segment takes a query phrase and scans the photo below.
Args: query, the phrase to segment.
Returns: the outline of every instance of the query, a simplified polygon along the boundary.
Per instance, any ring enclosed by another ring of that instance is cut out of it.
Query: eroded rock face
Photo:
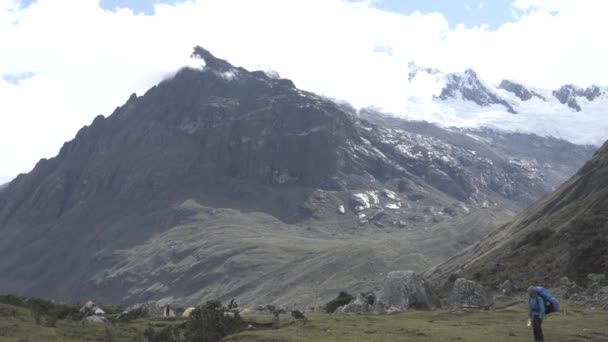
[[[80,315],[80,317],[85,317],[94,316],[98,314],[99,310],[103,311],[96,303],[91,300],[89,300],[79,309]]]
[[[504,80],[500,83],[499,88],[502,89],[507,90],[515,95],[523,101],[527,101],[533,98],[533,97],[537,97],[543,100],[546,100],[542,96],[535,92],[528,89],[521,84],[508,80]]]
[[[369,305],[366,298],[365,298],[360,294],[358,294],[354,300],[350,303],[344,306],[342,306],[336,309],[336,313],[360,313],[367,312],[369,308]]]
[[[453,308],[491,308],[494,304],[494,300],[490,293],[480,284],[473,281],[462,278],[457,279],[451,292],[448,301],[449,305]]]
[[[154,302],[143,303],[134,305],[128,308],[124,311],[117,317],[120,319],[126,319],[130,320],[149,317],[159,317],[163,316],[163,308],[158,303]]]
[[[581,111],[582,109],[578,103],[576,97],[582,96],[586,95],[583,89],[576,86],[569,84],[567,84],[554,91],[553,90],[553,95],[563,104],[567,104],[571,108],[577,111]]]
[[[439,300],[422,276],[412,271],[394,271],[389,273],[385,279],[383,286],[383,290],[379,293],[375,306],[375,312],[383,312],[399,310],[402,311],[413,309],[429,309],[438,308],[440,304]]]

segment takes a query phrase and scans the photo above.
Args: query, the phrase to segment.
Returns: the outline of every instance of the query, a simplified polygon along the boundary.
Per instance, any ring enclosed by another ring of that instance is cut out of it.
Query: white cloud
[[[408,62],[415,59],[419,64],[451,71],[472,67],[490,81],[497,82],[504,78],[514,78],[536,86],[555,87],[568,81],[581,84],[608,83],[608,69],[603,66],[608,57],[602,36],[608,29],[608,22],[603,19],[608,3],[601,0],[559,1],[516,0],[518,19],[493,31],[483,27],[450,29],[446,19],[439,13],[402,15],[372,8],[374,1],[355,3],[339,0],[201,0],[174,5],[157,5],[155,16],[135,15],[128,9],[111,12],[100,9],[96,0],[40,0],[26,9],[20,8],[15,0],[0,0],[0,75],[34,72],[35,76],[13,85],[0,79],[0,174],[10,175],[30,169],[39,157],[52,157],[64,141],[71,139],[79,128],[88,123],[98,114],[108,115],[133,92],[140,94],[187,62],[193,46],[199,44],[236,65],[247,67],[257,65],[278,71],[281,76],[293,79],[298,87],[351,101],[355,106],[376,105],[393,112],[404,112],[409,89],[407,84]]]

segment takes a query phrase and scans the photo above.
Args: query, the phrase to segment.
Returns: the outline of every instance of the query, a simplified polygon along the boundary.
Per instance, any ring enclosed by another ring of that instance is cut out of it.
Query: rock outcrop
[[[336,309],[336,313],[364,313],[373,310],[376,299],[374,294],[368,293],[361,293],[356,295],[355,299],[350,303],[346,305],[340,307]]]
[[[447,83],[440,93],[439,98],[443,100],[460,97],[463,99],[473,102],[480,106],[487,106],[495,104],[504,106],[508,112],[515,114],[516,112],[514,107],[509,102],[502,98],[483,83],[480,79],[475,71],[471,69],[467,69],[464,73],[459,73],[449,74],[447,78]]]
[[[149,317],[163,317],[163,307],[155,302],[147,302],[145,303],[137,304],[130,307],[123,311],[118,317],[118,319],[131,320]]]
[[[375,306],[375,311],[379,312],[396,311],[394,310],[404,311],[412,309],[426,310],[440,307],[440,302],[438,298],[430,287],[422,277],[422,276],[412,271],[392,271],[385,278],[382,291],[378,294]]]
[[[494,301],[493,297],[488,290],[487,290],[480,284],[473,281],[462,278],[456,280],[449,296],[448,302],[451,308],[478,308],[487,309],[494,306]]]
[[[446,284],[449,276],[457,272],[464,277],[479,279],[483,284],[497,286],[514,274],[528,283],[544,284],[544,286],[559,286],[563,276],[578,284],[601,283],[602,276],[588,275],[591,273],[608,274],[608,214],[608,141],[595,153],[594,157],[581,168],[578,173],[554,192],[538,201],[521,213],[509,224],[489,235],[478,243],[468,248],[457,256],[436,267],[426,275],[436,285]]]
[[[521,100],[526,102],[534,97],[536,97],[542,100],[545,100],[541,95],[534,91],[527,89],[524,85],[508,80],[504,80],[500,83],[499,88],[511,92]]]

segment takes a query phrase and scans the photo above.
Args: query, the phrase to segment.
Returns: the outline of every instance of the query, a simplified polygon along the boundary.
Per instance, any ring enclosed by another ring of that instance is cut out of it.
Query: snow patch
[[[368,190],[367,195],[368,193],[373,202],[373,204],[379,204],[380,202],[378,194],[378,191],[369,191]]]
[[[389,198],[394,200],[398,200],[398,198],[395,192],[392,191],[387,189],[384,189],[383,192],[384,195]]]
[[[389,203],[385,205],[385,208],[390,209],[400,209],[401,207],[401,203]]]
[[[369,199],[367,195],[368,194],[361,193],[357,193],[359,194],[354,194],[354,198],[355,197],[360,200],[363,205],[364,210],[365,209],[369,209],[371,207]]]

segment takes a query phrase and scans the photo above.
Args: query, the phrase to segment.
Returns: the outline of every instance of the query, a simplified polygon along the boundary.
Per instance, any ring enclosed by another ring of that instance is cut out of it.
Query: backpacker
[[[545,305],[545,314],[548,314],[553,312],[557,312],[559,309],[559,303],[556,298],[551,295],[548,291],[548,290],[543,287],[537,286],[536,289],[536,293],[542,298],[543,298]]]

